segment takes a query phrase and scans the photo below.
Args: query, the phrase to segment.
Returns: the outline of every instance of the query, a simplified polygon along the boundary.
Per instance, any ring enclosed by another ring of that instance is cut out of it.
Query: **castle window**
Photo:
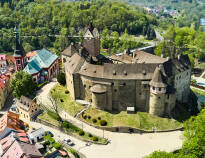
[[[159,88],[159,91],[161,91],[161,88]]]
[[[112,81],[111,85],[113,86],[114,84]]]
[[[64,57],[63,60],[64,64],[66,61],[66,59]]]
[[[151,88],[154,90],[155,90],[155,87]]]
[[[82,85],[84,86],[85,89],[86,87],[86,85]]]
[[[167,99],[169,99],[169,93],[167,96]]]

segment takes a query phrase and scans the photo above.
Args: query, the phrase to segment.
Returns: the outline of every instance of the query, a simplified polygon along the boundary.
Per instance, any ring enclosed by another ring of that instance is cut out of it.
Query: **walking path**
[[[89,132],[95,135],[109,139],[111,143],[105,146],[106,145],[90,145],[92,146],[77,148],[81,152],[89,158],[97,158],[95,157],[102,158],[111,158],[115,157],[122,158],[126,157],[131,158],[140,158],[151,153],[156,150],[160,150],[171,151],[178,149],[182,146],[182,132],[180,131],[161,133],[141,134],[143,135],[137,134],[117,133],[106,131],[100,130],[86,124],[71,116],[67,113],[65,111],[61,111],[60,114],[62,118],[66,120],[83,129],[84,131]],[[38,97],[44,105],[50,106],[48,96],[50,90],[54,85],[55,87],[56,82],[51,82],[48,84],[44,86],[38,93]],[[49,129],[53,132],[55,130]],[[63,135],[61,135],[65,138],[67,137]]]

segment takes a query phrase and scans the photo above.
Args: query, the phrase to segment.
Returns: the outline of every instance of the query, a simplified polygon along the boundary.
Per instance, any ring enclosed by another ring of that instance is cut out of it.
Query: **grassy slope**
[[[85,113],[85,115],[90,116],[91,116],[91,119],[86,119],[87,122],[92,123],[93,123],[92,120],[93,118],[98,119],[98,117],[100,117],[108,122],[108,126],[127,126],[139,128],[148,130],[152,130],[152,126],[156,126],[158,130],[174,129],[180,127],[181,127],[181,123],[171,119],[163,118],[148,114],[149,113],[142,112],[138,112],[135,114],[129,114],[128,115],[126,111],[121,111],[120,113],[116,114],[112,114],[108,112],[95,109],[91,107]],[[65,94],[66,89],[67,88],[59,85],[56,85],[53,89],[51,93],[51,94],[54,98],[58,98],[58,102],[61,108],[65,110],[73,116],[84,107],[80,105],[75,103],[70,97],[70,94]],[[99,125],[99,119],[98,122],[94,125]],[[60,99],[63,99],[64,102],[61,102]]]

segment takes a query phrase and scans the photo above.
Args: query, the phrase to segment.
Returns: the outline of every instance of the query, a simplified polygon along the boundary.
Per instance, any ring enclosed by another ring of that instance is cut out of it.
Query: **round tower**
[[[164,114],[165,108],[165,99],[167,84],[166,85],[164,77],[161,71],[162,67],[161,64],[158,68],[157,66],[156,68],[151,81],[150,84],[150,92],[149,109],[149,113],[154,115],[161,116]]]

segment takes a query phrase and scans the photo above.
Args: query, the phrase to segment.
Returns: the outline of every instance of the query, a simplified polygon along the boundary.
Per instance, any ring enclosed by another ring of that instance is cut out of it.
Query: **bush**
[[[89,132],[88,137],[92,137],[92,133],[91,135]]]
[[[81,130],[77,133],[81,136],[85,135],[85,132],[82,130]]]
[[[46,146],[51,144],[50,143],[49,141],[45,141],[43,144],[44,145]]]
[[[62,148],[62,145],[56,142],[53,144],[53,146],[54,148],[59,150],[60,149]]]
[[[106,126],[107,125],[107,121],[103,120],[101,120],[100,123],[101,126]]]
[[[67,129],[70,128],[70,124],[68,122],[64,121],[63,120],[62,126]]]
[[[62,72],[57,75],[57,80],[61,85],[65,85],[66,84],[65,73]]]
[[[92,119],[93,123],[97,123],[97,121],[94,117],[94,119]]]
[[[87,119],[87,116],[85,115],[82,117],[85,119]]]
[[[88,119],[90,120],[91,118],[92,117],[88,115]]]
[[[98,117],[98,120],[101,120],[101,117]]]
[[[65,94],[69,94],[69,91],[67,90],[65,90]]]
[[[94,136],[92,138],[93,141],[98,141],[98,137]]]
[[[49,140],[50,144],[54,144],[55,142],[55,140],[54,139],[50,137]]]

